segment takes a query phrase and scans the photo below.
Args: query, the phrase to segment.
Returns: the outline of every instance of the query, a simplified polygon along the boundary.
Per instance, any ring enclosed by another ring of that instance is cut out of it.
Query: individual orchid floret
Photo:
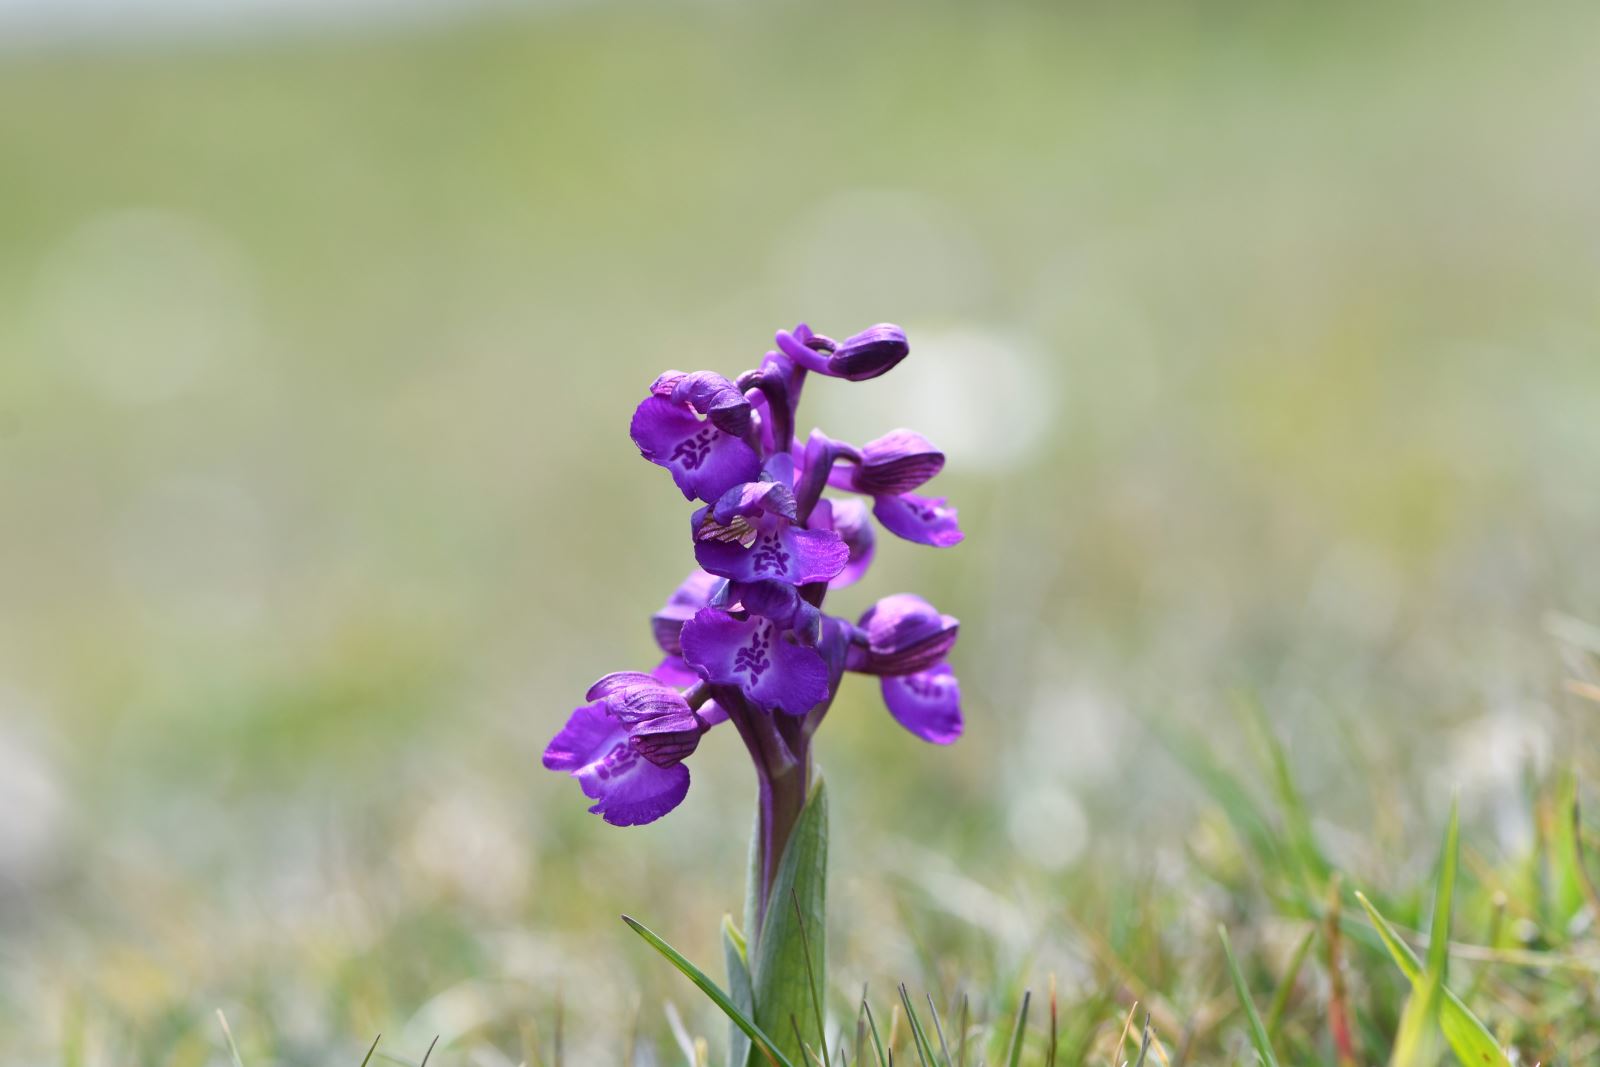
[[[945,455],[920,434],[907,429],[899,429],[867,443],[859,450],[859,462],[841,469],[848,479],[848,489],[873,496],[899,495],[918,489],[942,470],[945,463]]]
[[[829,580],[842,571],[849,559],[849,550],[838,533],[823,529],[808,529],[798,524],[795,496],[783,482],[763,481],[734,486],[710,506],[698,510],[692,521],[695,531],[695,559],[710,574],[746,582],[774,579],[796,585]]]
[[[586,695],[591,702],[574,710],[567,723],[546,748],[543,759],[545,768],[568,773],[578,780],[586,795],[597,802],[589,809],[616,825],[635,825],[652,821],[676,807],[687,793],[690,774],[681,761],[693,752],[710,723],[693,709],[680,693],[645,674],[623,672],[600,679]]]
[[[751,427],[752,409],[734,384],[708,371],[687,375],[672,371],[657,380],[650,395],[636,407],[629,431],[644,458],[667,469],[686,498],[714,501],[734,485],[755,479],[761,471],[761,458],[746,438]]]
[[[900,327],[890,324],[877,324],[838,343],[813,333],[803,324],[794,331],[780,331],[776,338],[779,348],[800,366],[825,375],[856,381],[862,381],[877,377],[889,371],[909,354],[909,345],[905,333]]]
[[[919,672],[941,662],[956,642],[960,622],[954,617],[940,613],[924,599],[911,594],[897,594],[879,600],[862,615],[858,626],[863,643],[851,649],[850,669],[877,675],[904,675]]]
[[[780,711],[797,716],[805,714],[830,696],[829,670],[818,650],[798,644],[783,624],[790,620],[775,620],[748,610],[732,612],[716,608],[705,608],[686,624],[682,633],[684,659],[714,686],[736,687],[749,702],[763,711]]]
[[[924,497],[910,491],[919,488],[943,469],[945,454],[915,431],[898,429],[857,449],[813,431],[804,451],[805,465],[798,497],[812,500],[823,484],[873,496],[873,514],[885,528],[906,540],[937,547],[950,547],[964,540],[955,509],[948,506],[944,498]]]

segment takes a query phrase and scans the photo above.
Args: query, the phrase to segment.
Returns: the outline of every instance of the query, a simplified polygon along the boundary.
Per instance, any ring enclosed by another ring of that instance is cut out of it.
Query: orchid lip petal
[[[926,498],[910,493],[878,497],[874,499],[873,514],[884,527],[901,538],[917,543],[938,547],[949,547],[961,542],[965,537],[958,524],[956,509],[947,506],[944,498]]]
[[[892,716],[911,733],[928,742],[938,744],[950,744],[960,737],[964,729],[959,682],[947,664],[941,663],[927,670],[913,674],[882,678],[881,687],[885,703]]]
[[[754,480],[760,472],[760,458],[747,442],[720,429],[712,423],[701,419],[688,407],[652,394],[637,406],[630,427],[630,434],[644,458],[667,469],[686,498],[713,501],[735,485]]]
[[[716,608],[706,608],[683,628],[684,658],[712,683],[739,687],[749,701],[763,710],[775,710],[801,716],[829,697],[829,670],[817,651],[785,640],[779,627],[770,620],[754,615],[742,620]]]

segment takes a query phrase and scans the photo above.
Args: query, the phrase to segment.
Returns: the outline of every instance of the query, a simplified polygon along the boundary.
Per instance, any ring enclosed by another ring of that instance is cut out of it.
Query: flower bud
[[[909,346],[905,333],[900,327],[890,324],[878,324],[846,339],[827,357],[828,373],[854,381],[867,380],[886,373],[909,354]]]

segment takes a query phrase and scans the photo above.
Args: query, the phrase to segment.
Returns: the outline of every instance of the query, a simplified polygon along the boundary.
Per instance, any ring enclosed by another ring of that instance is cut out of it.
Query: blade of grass
[[[1327,892],[1323,927],[1330,987],[1327,1014],[1328,1026],[1335,1051],[1338,1067],[1357,1067],[1358,1061],[1351,1027],[1344,967],[1342,924],[1342,879],[1336,871],[1330,879]]]
[[[1309,894],[1313,897],[1322,890],[1332,870],[1318,846],[1303,796],[1296,782],[1284,745],[1272,728],[1258,698],[1251,694],[1237,698],[1236,707],[1248,729],[1255,735],[1266,760],[1266,766],[1284,816],[1290,854],[1298,865]]]
[[[1459,858],[1459,822],[1457,806],[1453,803],[1441,852],[1440,871],[1436,888],[1424,983],[1413,990],[1406,1003],[1391,1056],[1391,1067],[1434,1067],[1441,1053],[1437,1039],[1441,994],[1447,978],[1452,902]]]
[[[1132,1067],[1143,1067],[1151,1046],[1152,1038],[1150,1013],[1147,1011],[1143,1027],[1142,1037],[1139,1054]]]
[[[1226,963],[1238,998],[1245,1012],[1249,1026],[1251,1039],[1257,1053],[1265,1067],[1279,1067],[1264,1025],[1251,998],[1243,975],[1235,958],[1226,928],[1219,924],[1218,933],[1223,947]]]
[[[941,1020],[931,993],[926,994],[931,1015],[938,1038],[945,1067],[955,1067],[942,1027]]]
[[[373,1040],[361,1062],[360,1067],[369,1067],[370,1062],[376,1050],[382,1035],[381,1031]]]
[[[1117,1067],[1122,1061],[1122,1055],[1132,1029],[1132,1024],[1139,1003],[1135,1001],[1130,1007],[1125,1019],[1123,1028],[1113,1050],[1113,1062],[1112,1067]]]
[[[1447,988],[1443,988],[1439,1011],[1439,1025],[1456,1056],[1465,1063],[1493,1067],[1510,1067],[1510,1061],[1481,1021]],[[1402,941],[1387,921],[1370,901],[1359,890],[1355,896],[1368,915],[1384,945],[1398,967],[1415,988],[1424,980],[1422,965],[1409,946]]]
[[[912,1005],[905,984],[901,983],[898,988],[901,1002],[904,1007],[912,1037],[913,1048],[922,1067],[932,1067],[930,1060],[932,1052],[919,1018]]]
[[[1009,1067],[1018,1067],[1020,1060],[1028,1014],[1031,1001],[1031,991],[1025,991],[1015,1022],[1007,1063]]]
[[[963,992],[961,1003],[959,1022],[960,1032],[958,1036],[958,1058],[957,1067],[966,1067],[967,1038],[969,1027],[969,1002],[967,994]]]
[[[863,991],[861,1005],[867,1021],[872,1039],[878,1067],[888,1067],[890,1061],[887,1057],[868,1001],[868,991],[865,985]]]
[[[668,943],[642,924],[624,914],[623,921],[692,982],[726,1015],[750,1037],[754,1045],[777,1067],[794,1067],[793,1063],[778,1050],[772,1039],[735,1005],[726,993]]]
[[[1290,998],[1297,983],[1299,975],[1316,937],[1317,930],[1314,924],[1306,933],[1297,945],[1291,957],[1290,963],[1269,1007],[1266,1024],[1269,1041],[1276,1040]]]
[[[1058,1033],[1058,995],[1056,975],[1052,972],[1049,976],[1049,1021],[1048,1044],[1046,1058],[1046,1067],[1055,1067],[1057,1055]]]
[[[230,1028],[223,1011],[219,1008],[216,1012],[217,1017],[224,1035],[234,1067],[243,1067],[243,1063]]]

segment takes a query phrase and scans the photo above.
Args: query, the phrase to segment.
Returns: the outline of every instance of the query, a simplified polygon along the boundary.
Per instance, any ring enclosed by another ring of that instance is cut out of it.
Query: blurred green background
[[[968,736],[948,751],[923,746],[892,724],[870,683],[849,685],[819,743],[834,799],[835,971],[845,988],[933,971],[1085,972],[1061,913],[1164,880],[1207,842],[1209,812],[1146,725],[1171,720],[1233,751],[1237,694],[1255,693],[1287,740],[1329,838],[1349,864],[1433,828],[1454,787],[1488,851],[1517,848],[1523,769],[1584,748],[1593,707],[1566,695],[1552,616],[1600,617],[1600,62],[1600,12],[1590,7],[911,4],[594,4],[426,12],[375,5],[237,26],[92,5],[64,31],[16,0],[0,7],[0,1032],[8,1062],[113,1062],[224,1063],[211,1012],[222,1007],[254,1062],[355,1062],[373,1033],[415,1059],[434,1032],[550,1042],[559,1003],[571,1063],[613,1062],[621,1029],[661,1030],[664,994],[704,1033],[721,1028],[615,919],[626,909],[710,963],[718,917],[739,906],[752,781],[733,734],[707,740],[686,805],[653,827],[618,831],[587,815],[576,784],[538,768],[541,747],[598,674],[654,662],[646,619],[688,568],[684,501],[627,440],[630,409],[661,368],[743,370],[797,319],[838,337],[884,319],[906,326],[913,357],[874,383],[813,382],[801,421],[856,440],[912,425],[951,453],[937,488],[960,506],[969,541],[944,554],[884,538],[872,580],[837,597],[843,612],[912,588],[959,617]],[[1210,925],[1202,893],[1169,923]]]

